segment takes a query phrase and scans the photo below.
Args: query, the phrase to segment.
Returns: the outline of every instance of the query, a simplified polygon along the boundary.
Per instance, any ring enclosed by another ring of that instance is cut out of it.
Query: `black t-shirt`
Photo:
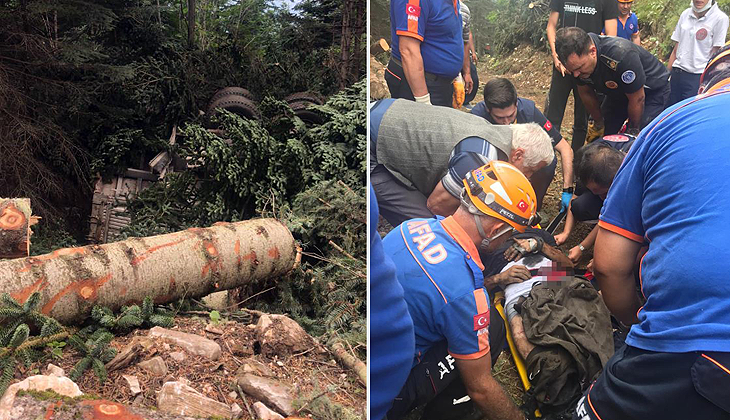
[[[613,19],[618,17],[618,5],[616,0],[551,0],[550,7],[551,11],[556,11],[560,14],[559,27],[578,27],[588,32],[600,33],[604,26],[605,20]]]
[[[647,93],[651,91],[661,91],[667,87],[669,74],[665,66],[652,54],[643,48],[624,38],[601,36],[591,33],[589,35],[596,46],[598,60],[595,70],[588,79],[577,79],[577,84],[589,84],[597,91],[609,95],[635,93],[643,86]]]

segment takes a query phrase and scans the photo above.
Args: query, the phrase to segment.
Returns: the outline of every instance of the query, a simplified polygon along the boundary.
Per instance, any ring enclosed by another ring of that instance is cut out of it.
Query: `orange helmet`
[[[730,84],[730,42],[728,42],[715,54],[709,60],[700,78],[700,86],[698,94],[706,93],[711,90]]]
[[[487,215],[504,221],[519,232],[524,232],[526,227],[535,225],[539,221],[536,210],[537,204],[536,195],[532,186],[526,177],[515,167],[509,163],[495,160],[466,174],[464,181],[465,188],[462,194],[462,202],[466,204],[469,212],[475,215]]]

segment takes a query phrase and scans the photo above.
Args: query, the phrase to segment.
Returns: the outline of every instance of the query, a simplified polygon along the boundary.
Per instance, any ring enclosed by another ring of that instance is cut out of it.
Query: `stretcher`
[[[524,388],[527,392],[531,387],[529,379],[525,362],[519,353],[515,344],[514,341],[509,323],[506,316],[503,304],[504,304],[504,292],[500,291],[495,294],[494,303],[495,307],[499,313],[504,323],[508,345],[518,373]],[[540,411],[536,409],[535,412],[535,417],[542,417]]]

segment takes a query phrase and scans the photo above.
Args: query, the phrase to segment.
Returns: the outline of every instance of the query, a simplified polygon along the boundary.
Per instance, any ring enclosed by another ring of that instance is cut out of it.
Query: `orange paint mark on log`
[[[160,245],[148,248],[145,252],[136,257],[132,259],[131,263],[133,266],[138,264],[146,259],[153,253],[161,249],[179,244],[191,238],[187,237],[175,241]]]
[[[86,287],[82,287],[79,291],[79,295],[83,298],[88,300],[94,293],[95,292],[94,288],[89,286],[84,286]]]
[[[240,239],[237,239],[234,246],[234,251],[236,255],[240,255]]]
[[[269,249],[268,254],[270,258],[274,259],[278,259],[280,255],[277,247],[272,247],[274,248]]]
[[[218,252],[215,246],[212,242],[208,241],[204,241],[203,244],[206,251],[211,257],[216,257],[218,256]]]
[[[74,248],[66,248],[57,250],[49,254],[33,257],[26,258],[27,264],[21,268],[16,271],[19,273],[26,272],[30,270],[33,266],[41,265],[48,261],[64,256],[79,255],[83,255],[87,253],[87,249],[84,247],[76,247]]]
[[[256,252],[252,251],[241,258],[244,260],[255,261],[257,258]]]
[[[79,403],[83,410],[83,420],[144,420],[144,418],[132,413],[128,408],[121,404],[115,402],[104,400],[95,400],[91,401],[87,400]]]
[[[128,289],[126,287],[122,287],[119,291],[120,296],[125,296],[127,293]]]
[[[51,420],[53,417],[54,419],[55,409],[59,407],[64,403],[60,400],[50,404],[47,409],[44,418],[44,420]]]
[[[42,307],[41,312],[46,315],[49,314],[57,302],[66,295],[75,291],[83,300],[91,300],[96,299],[98,288],[111,279],[112,275],[111,272],[105,276],[81,280],[70,284],[56,294]]]
[[[31,294],[42,290],[48,286],[48,284],[44,276],[41,276],[37,281],[19,291],[11,293],[10,294],[11,297],[21,304],[25,302]]]

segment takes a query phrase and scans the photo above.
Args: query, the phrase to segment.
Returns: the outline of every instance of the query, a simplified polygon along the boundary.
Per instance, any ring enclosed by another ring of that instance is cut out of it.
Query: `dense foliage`
[[[478,54],[483,54],[487,45],[491,46],[491,51],[498,54],[508,53],[519,44],[526,43],[538,48],[547,49],[546,25],[549,13],[550,0],[464,0],[471,12],[472,31],[475,39]],[[632,8],[638,17],[642,37],[649,41],[646,45],[661,59],[667,59],[674,44],[670,38],[682,11],[690,6],[686,0],[636,0]],[[374,40],[381,38],[390,39],[389,20],[389,2],[385,0],[372,0],[371,5],[371,26]],[[725,13],[730,12],[730,3],[722,2],[718,4]]]
[[[328,95],[359,80],[364,73],[364,50],[357,45],[364,32],[364,0],[337,2],[330,0],[304,0],[292,10],[274,6],[273,0],[205,0],[173,2],[162,0],[0,0],[0,103],[0,196],[31,198],[35,213],[66,226],[77,239],[83,237],[90,206],[93,178],[98,174],[109,177],[118,169],[138,165],[162,150],[173,126],[198,120],[213,92],[225,86],[246,86],[259,100],[269,96],[280,98],[297,91],[312,90]],[[197,5],[192,39],[188,38],[188,4]],[[352,22],[345,17],[362,10],[362,22]],[[346,55],[354,65],[342,67],[343,46],[347,46]]]
[[[220,125],[225,131],[224,139],[208,131],[200,124],[192,123],[182,127],[183,139],[174,150],[181,157],[197,165],[189,171],[172,174],[141,193],[128,205],[133,222],[125,231],[126,235],[142,236],[179,230],[193,226],[206,226],[218,221],[237,221],[261,215],[275,216],[285,221],[305,250],[302,267],[286,279],[279,279],[276,290],[250,303],[265,311],[290,313],[311,332],[318,335],[327,333],[327,339],[339,336],[351,342],[366,342],[366,233],[365,184],[366,86],[363,80],[330,98],[324,105],[312,108],[323,117],[323,124],[306,126],[285,103],[270,99],[261,104],[262,118],[260,122],[243,119],[234,114],[224,113],[219,117]]]

